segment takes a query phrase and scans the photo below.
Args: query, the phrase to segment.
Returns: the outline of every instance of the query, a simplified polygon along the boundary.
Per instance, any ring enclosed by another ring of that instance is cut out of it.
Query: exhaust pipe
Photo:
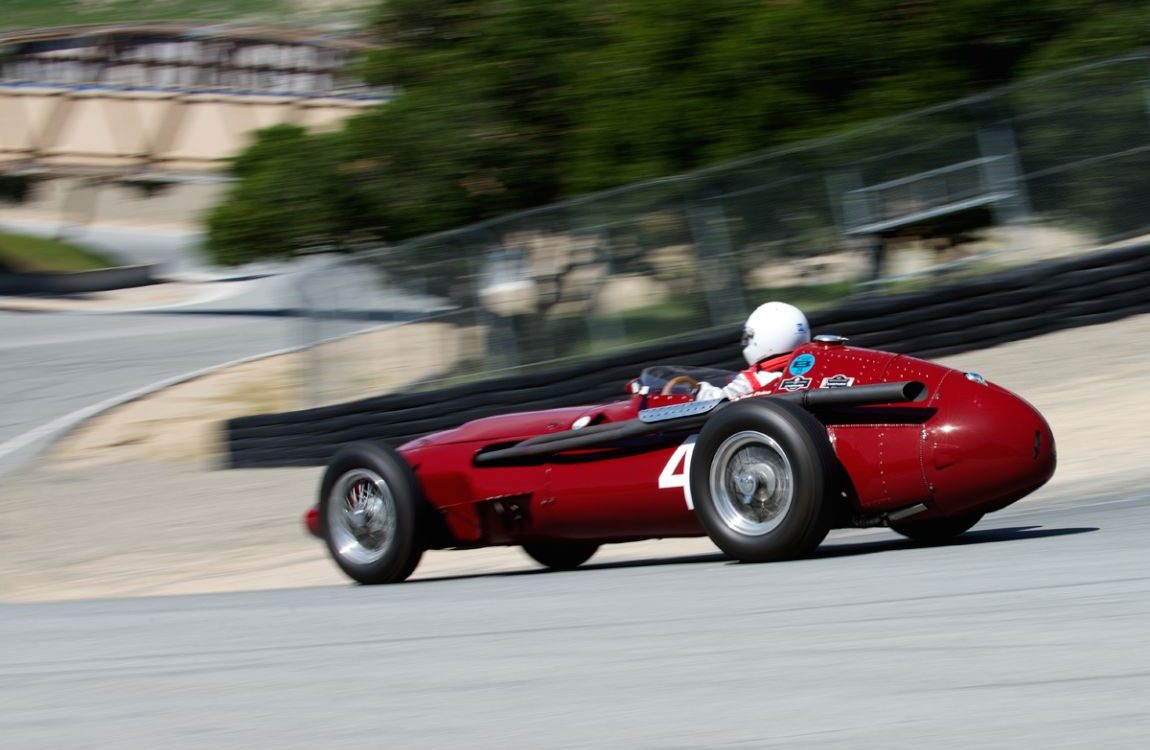
[[[700,402],[697,408],[684,410],[687,414],[680,417],[647,421],[636,419],[593,426],[530,438],[511,446],[480,452],[473,459],[477,466],[505,461],[538,458],[566,451],[602,447],[615,442],[658,432],[687,430],[703,424],[711,411],[727,405],[716,403],[706,407]],[[805,408],[835,407],[918,402],[925,400],[928,388],[917,380],[843,388],[819,389],[776,395],[765,397],[789,401]]]
[[[926,385],[918,381],[905,381],[903,382],[874,384],[841,388],[822,388],[776,395],[771,397],[793,402],[805,408],[852,406],[923,402],[928,394]]]

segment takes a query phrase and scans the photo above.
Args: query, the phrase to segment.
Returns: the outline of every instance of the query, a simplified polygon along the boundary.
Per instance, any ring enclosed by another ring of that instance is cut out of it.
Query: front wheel
[[[329,464],[321,483],[319,513],[319,529],[336,564],[350,577],[363,585],[402,582],[414,571],[424,551],[420,523],[422,499],[418,482],[411,467],[399,453],[389,447],[372,443],[354,443],[340,450]]]
[[[581,565],[593,556],[600,546],[591,542],[569,541],[551,541],[549,542],[535,542],[522,544],[525,553],[537,562],[549,568],[557,570],[571,570]]]
[[[920,521],[908,520],[890,522],[890,528],[900,534],[914,541],[925,543],[941,543],[952,539],[968,531],[980,521],[983,516],[980,512],[956,516],[943,517]]]
[[[834,512],[833,490],[837,487],[838,465],[823,425],[808,412],[795,405],[768,397],[737,402],[719,410],[710,418],[697,439],[690,470],[691,489],[697,515],[706,533],[722,551],[741,562],[762,562],[796,558],[811,553],[829,532]]]

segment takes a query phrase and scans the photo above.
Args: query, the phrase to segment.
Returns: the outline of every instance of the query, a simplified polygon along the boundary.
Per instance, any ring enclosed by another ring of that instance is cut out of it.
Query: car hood
[[[538,435],[570,429],[575,420],[582,416],[603,409],[599,406],[582,406],[500,415],[473,420],[459,427],[430,434],[401,446],[401,450],[409,450],[436,445],[475,442],[488,443],[524,439]]]

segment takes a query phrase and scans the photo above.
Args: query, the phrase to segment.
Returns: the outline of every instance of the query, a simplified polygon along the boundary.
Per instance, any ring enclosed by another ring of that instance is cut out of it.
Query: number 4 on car
[[[691,434],[671,455],[658,478],[658,488],[663,489],[681,489],[688,509],[694,509],[689,482],[689,473],[692,454],[697,436]]]

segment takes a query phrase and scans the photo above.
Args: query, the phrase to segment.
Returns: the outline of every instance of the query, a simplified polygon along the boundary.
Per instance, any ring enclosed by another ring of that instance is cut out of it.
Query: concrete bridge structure
[[[342,120],[389,97],[388,91],[370,90],[353,78],[348,64],[372,45],[351,35],[238,24],[150,23],[68,27],[0,33],[0,173],[58,177],[83,177],[164,182],[197,182],[218,180],[229,159],[246,147],[254,130],[281,123],[293,123],[315,130],[337,127]]]

